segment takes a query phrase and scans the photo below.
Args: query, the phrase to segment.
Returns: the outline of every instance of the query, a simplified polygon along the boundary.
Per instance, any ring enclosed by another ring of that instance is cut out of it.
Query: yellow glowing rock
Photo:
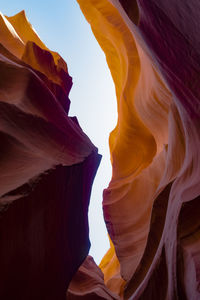
[[[178,3],[155,0],[151,1],[133,0],[77,0],[83,13],[90,24],[96,38],[104,52],[115,84],[118,108],[118,122],[110,137],[110,148],[113,171],[112,178],[108,188],[104,191],[103,204],[104,216],[109,235],[113,244],[102,260],[100,267],[104,274],[107,287],[126,299],[200,299],[199,255],[200,251],[198,219],[200,189],[199,174],[200,165],[199,152],[200,145],[199,64],[199,11],[194,1],[187,2],[178,1]],[[123,279],[126,283],[123,292]]]
[[[2,45],[12,53],[19,58],[22,56],[24,49],[25,46],[23,41],[21,39],[12,25],[1,12],[0,17],[0,31],[1,41]]]
[[[54,58],[54,60],[55,64],[67,71],[67,66],[65,62],[58,53],[49,50],[46,46],[41,40],[36,32],[28,20],[24,11],[22,11],[17,14],[13,16],[9,17],[6,17],[10,24],[12,25],[21,41],[23,41],[24,45],[28,42],[33,42],[43,49],[46,50],[51,53]]]
[[[107,61],[115,84],[118,107],[118,120],[117,125],[110,136],[110,146],[113,175],[108,189],[104,191],[104,199],[103,203],[105,219],[110,236],[114,244],[118,259],[121,265],[121,274],[125,281],[129,279],[142,256],[146,242],[149,225],[154,194],[159,184],[165,164],[165,148],[163,144],[167,144],[168,136],[168,112],[171,101],[171,96],[148,56],[141,47],[141,42],[135,29],[134,35],[118,9],[110,2],[105,0],[99,1],[82,1],[78,1],[85,16],[90,23],[95,36],[106,55]],[[106,271],[112,279],[113,268],[117,270],[116,263],[110,263],[110,272]],[[110,254],[109,252],[104,258],[100,266],[104,265]]]

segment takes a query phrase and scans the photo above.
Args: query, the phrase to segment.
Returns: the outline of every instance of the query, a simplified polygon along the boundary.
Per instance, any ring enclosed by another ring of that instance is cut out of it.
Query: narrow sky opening
[[[71,104],[70,115],[77,115],[81,126],[84,131],[98,148],[103,157],[93,185],[89,209],[89,221],[91,246],[90,253],[98,264],[109,247],[109,243],[105,224],[103,219],[102,204],[102,197],[103,189],[108,186],[112,174],[108,142],[109,134],[115,127],[117,120],[117,106],[115,96],[115,90],[111,75],[106,62],[105,56],[94,36],[89,25],[84,18],[78,6],[74,4],[74,9],[78,10],[77,14],[76,25],[78,30],[77,35],[74,39],[75,47],[78,51],[76,59],[79,63],[77,69],[72,75],[74,84],[70,94]],[[69,72],[73,71],[73,64],[71,64]]]
[[[109,134],[115,126],[117,121],[117,109],[114,85],[106,61],[104,54],[97,42],[76,1],[74,0],[59,0],[59,3],[54,0],[43,1],[39,0],[17,0],[0,1],[0,11],[4,14],[10,16],[15,14],[24,9],[29,20],[47,47],[60,53],[67,63],[69,72],[73,79],[73,86],[70,94],[71,104],[70,115],[76,115],[83,130],[88,135],[91,140],[99,149],[99,153],[103,155],[102,161],[96,176],[92,190],[89,212],[90,235],[91,245],[90,253],[98,264],[109,247],[109,243],[106,228],[103,220],[102,205],[102,195],[103,189],[107,187],[111,177],[111,166],[109,156],[108,140]]]

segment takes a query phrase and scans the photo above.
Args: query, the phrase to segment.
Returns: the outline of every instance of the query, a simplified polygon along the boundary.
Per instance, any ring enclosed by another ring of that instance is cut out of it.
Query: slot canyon
[[[0,300],[121,300],[200,300],[200,93],[199,89],[200,65],[200,2],[193,0],[76,0],[105,56],[115,87],[118,117],[116,126],[109,136],[110,159],[112,166],[112,177],[108,186],[104,189],[102,202],[104,219],[109,237],[110,247],[98,266],[89,252],[90,248],[88,214],[92,185],[102,158],[97,148],[83,131],[77,118],[69,116],[70,102],[69,95],[72,85],[72,79],[68,71],[67,62],[56,52],[50,50],[41,40],[28,20],[24,11],[12,16],[0,15],[0,202]]]

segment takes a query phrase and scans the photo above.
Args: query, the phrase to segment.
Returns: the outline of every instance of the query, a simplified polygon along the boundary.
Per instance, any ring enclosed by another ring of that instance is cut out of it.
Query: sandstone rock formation
[[[47,300],[65,299],[68,285],[80,265],[86,257],[89,251],[88,224],[87,214],[91,187],[100,159],[97,150],[81,129],[76,118],[71,118],[67,116],[70,103],[68,96],[72,84],[72,80],[68,73],[66,62],[56,53],[51,51],[43,44],[27,19],[24,11],[12,17],[6,17],[0,14],[0,140],[1,144],[0,155],[0,294],[1,300],[41,300]]]
[[[115,84],[118,108],[118,124],[109,137],[113,173],[111,182],[104,192],[103,203],[104,216],[110,238],[110,248],[98,267],[90,256],[86,257],[89,248],[87,212],[91,185],[100,160],[97,150],[80,128],[76,119],[67,116],[70,103],[68,95],[72,82],[63,59],[56,53],[49,50],[41,41],[27,20],[24,11],[13,17],[0,16],[0,138],[1,142],[0,159],[0,299],[8,300],[13,299],[84,300],[109,299],[171,300],[178,299],[198,300],[200,296],[200,144],[199,63],[199,17],[200,5],[198,1],[162,0],[77,0],[95,36],[104,52]]]
[[[113,176],[108,188],[104,192],[103,206],[104,216],[111,242],[111,248],[102,260],[100,267],[104,275],[105,287],[102,283],[102,276],[98,277],[99,271],[93,276],[94,267],[86,260],[72,282],[67,295],[67,299],[118,299],[119,295],[123,299],[142,299],[146,300],[181,299],[195,300],[200,299],[200,148],[199,60],[200,56],[198,33],[200,28],[199,16],[200,5],[197,1],[127,0],[78,0],[81,10],[90,24],[96,38],[104,52],[115,84],[118,108],[118,122],[110,137],[110,147]],[[80,290],[79,285],[80,272],[85,281]],[[90,280],[86,280],[90,274]]]

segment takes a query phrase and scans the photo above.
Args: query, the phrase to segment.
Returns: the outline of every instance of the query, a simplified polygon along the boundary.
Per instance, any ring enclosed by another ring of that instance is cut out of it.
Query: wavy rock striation
[[[67,116],[70,103],[68,95],[72,85],[72,80],[68,73],[66,62],[56,53],[51,51],[43,44],[27,19],[24,11],[12,17],[0,16],[0,139],[1,143],[0,156],[1,171],[0,176],[0,299],[9,300],[14,299],[27,300],[36,299],[47,300],[65,299],[66,290],[72,277],[88,254],[90,244],[88,236],[88,220],[87,215],[90,193],[93,180],[100,161],[100,156],[95,147],[81,129],[76,118]]]
[[[104,275],[105,286],[102,282],[102,276],[98,277],[99,271],[91,275],[94,267],[85,262],[80,270],[82,278],[88,278],[88,272],[94,280],[85,281],[85,290],[82,284],[79,294],[78,272],[71,284],[67,297],[90,299],[92,290],[93,299],[111,299],[103,293],[111,291],[113,300],[119,297],[126,299],[192,299],[196,300],[200,298],[200,220],[199,216],[200,200],[200,139],[199,68],[199,13],[200,5],[195,1],[165,1],[151,0],[147,1],[103,0],[78,0],[81,10],[90,24],[96,38],[104,52],[115,84],[118,108],[118,120],[117,125],[110,135],[110,148],[113,173],[109,187],[104,191],[103,204],[104,216],[111,242],[111,248],[101,261],[100,268]]]

